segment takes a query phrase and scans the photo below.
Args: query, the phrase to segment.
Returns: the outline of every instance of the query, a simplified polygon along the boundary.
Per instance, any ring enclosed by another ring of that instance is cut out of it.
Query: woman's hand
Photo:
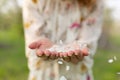
[[[74,44],[70,44],[66,46],[65,45],[65,50],[67,50],[67,51],[60,53],[60,57],[62,57],[65,61],[70,62],[74,64],[76,64],[81,61],[83,60],[84,56],[87,56],[88,54],[88,49],[86,47],[82,49],[79,48],[81,47],[77,44],[73,43]]]
[[[42,59],[47,60],[52,59],[53,60],[57,58],[58,56],[57,57],[57,52],[53,51],[51,51],[47,50],[53,46],[53,44],[50,40],[46,38],[43,38],[30,44],[29,47],[31,49],[36,49],[36,55],[39,57],[44,58]]]
[[[81,49],[80,50],[80,46],[79,45],[75,43],[63,46],[60,46],[65,48],[63,49],[66,51],[60,52],[62,51],[59,52],[58,50],[62,49],[59,47],[53,46],[53,44],[49,39],[45,38],[42,39],[41,39],[30,44],[29,47],[31,49],[36,49],[36,55],[39,57],[43,58],[45,60],[54,60],[59,58],[63,58],[65,61],[70,62],[76,64],[81,61],[83,60],[84,56],[87,56],[88,54],[88,49],[86,47]],[[48,50],[52,48],[56,50]]]

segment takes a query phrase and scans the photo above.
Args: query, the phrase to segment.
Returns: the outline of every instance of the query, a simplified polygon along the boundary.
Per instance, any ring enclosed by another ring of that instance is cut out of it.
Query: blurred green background
[[[28,75],[27,60],[25,56],[25,49],[24,44],[25,46],[24,39],[24,35],[22,21],[22,14],[20,6],[17,5],[17,1],[15,0],[0,0],[1,1],[0,6],[0,80],[27,80]],[[120,25],[119,21],[112,18],[111,15],[111,14],[113,10],[106,7],[105,8],[104,15],[104,19],[103,32],[99,41],[98,51],[97,52],[94,58],[95,60],[94,66],[93,68],[95,80],[120,80],[120,74],[118,74],[120,71],[120,30]],[[110,59],[112,59],[115,61],[112,63],[108,63],[109,58]],[[118,60],[114,60],[114,57],[118,58],[116,59]]]

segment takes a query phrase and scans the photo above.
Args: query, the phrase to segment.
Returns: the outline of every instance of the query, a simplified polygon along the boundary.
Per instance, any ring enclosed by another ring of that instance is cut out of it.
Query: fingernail
[[[83,48],[83,50],[82,51],[84,56],[87,56],[88,54],[88,49],[87,48]]]

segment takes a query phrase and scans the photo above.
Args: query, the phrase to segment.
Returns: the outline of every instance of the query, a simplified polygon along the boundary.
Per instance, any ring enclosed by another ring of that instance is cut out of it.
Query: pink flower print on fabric
[[[71,29],[76,28],[80,28],[81,26],[81,24],[76,22],[74,22],[70,27]]]
[[[92,19],[88,19],[88,23],[86,24],[90,25],[94,24],[96,21],[96,19],[94,18],[90,18]]]
[[[65,1],[66,5],[65,9],[67,10],[70,9],[70,8],[72,5],[71,1],[67,0]]]
[[[87,80],[90,80],[90,76],[88,74],[87,76]]]
[[[69,2],[66,6],[66,10],[69,9],[70,9],[71,5]]]

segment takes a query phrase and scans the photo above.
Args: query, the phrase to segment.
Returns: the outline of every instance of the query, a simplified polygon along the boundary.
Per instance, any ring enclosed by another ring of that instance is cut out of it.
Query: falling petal
[[[109,59],[108,62],[109,63],[113,63],[113,59]]]
[[[82,26],[78,23],[76,22],[75,22],[70,26],[71,30],[73,28],[77,28]]]
[[[66,76],[62,76],[61,75],[60,80],[68,80],[64,77]]]
[[[117,59],[117,57],[115,55],[114,58],[115,62]]]
[[[120,72],[116,73],[119,75],[120,75]]]
[[[58,60],[58,64],[62,64],[64,63],[60,60]]]
[[[63,45],[63,41],[61,40],[60,39],[60,44]]]
[[[66,66],[66,69],[67,71],[70,70],[70,66]]]

